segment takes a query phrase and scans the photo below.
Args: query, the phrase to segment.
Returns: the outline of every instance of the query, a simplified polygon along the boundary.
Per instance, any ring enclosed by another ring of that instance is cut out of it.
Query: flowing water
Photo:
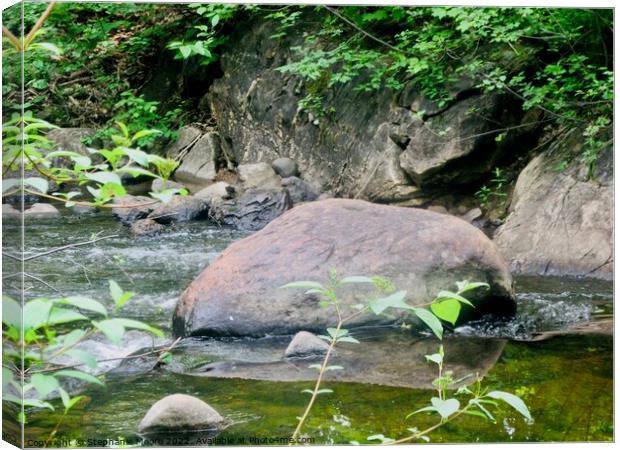
[[[519,394],[530,407],[534,422],[528,423],[510,409],[502,409],[495,424],[476,417],[463,416],[430,435],[433,442],[607,441],[613,439],[613,346],[611,335],[587,333],[579,325],[608,322],[612,312],[612,283],[571,279],[530,277],[517,279],[518,311],[516,317],[503,323],[483,321],[456,328],[450,340],[484,340],[489,353],[497,349],[484,382],[490,387]],[[30,261],[25,270],[54,287],[58,293],[39,281],[27,280],[28,296],[86,295],[113,304],[108,292],[108,279],[115,279],[124,289],[136,292],[123,314],[162,328],[167,336],[159,340],[137,332],[128,333],[120,348],[97,339],[85,342],[84,347],[102,359],[120,358],[146,346],[170,343],[170,322],[176,299],[190,281],[230,243],[243,237],[244,233],[201,223],[181,224],[155,239],[132,240],[124,227],[106,215],[91,216],[64,216],[62,220],[44,221],[28,224],[25,247],[31,255],[56,246],[90,239],[94,233],[117,236],[94,244],[70,249]],[[136,445],[145,444],[136,433],[138,423],[154,402],[171,393],[187,393],[203,399],[225,416],[231,425],[213,439],[216,444],[282,444],[290,436],[309,396],[299,392],[311,386],[309,381],[281,382],[196,376],[173,371],[157,371],[133,374],[113,371],[106,376],[106,387],[89,387],[82,393],[88,397],[71,411],[60,426],[58,436],[63,444],[79,446]],[[405,420],[406,414],[426,405],[433,393],[429,390],[345,382],[327,382],[334,393],[320,398],[304,428],[309,442],[342,444],[355,440],[363,443],[368,435],[381,434],[395,438],[408,435],[407,428],[431,426],[437,419],[421,414]],[[287,344],[277,338],[266,345],[242,339],[190,341],[176,349],[175,360],[189,359],[184,368],[216,360],[266,361]],[[56,425],[60,413],[32,411],[26,429],[26,446],[37,446]],[[15,251],[20,230],[8,222],[4,226],[4,251]],[[159,443],[169,446],[188,444],[182,435]],[[17,279],[5,278],[5,293],[17,288]],[[116,369],[118,359],[104,364],[105,370]],[[394,346],[411,338],[396,338]],[[5,419],[5,430],[12,427]],[[373,359],[366,363],[372,369]]]

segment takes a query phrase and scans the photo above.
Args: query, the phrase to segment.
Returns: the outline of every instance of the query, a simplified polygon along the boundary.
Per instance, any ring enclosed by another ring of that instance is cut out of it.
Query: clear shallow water
[[[566,329],[581,323],[606,317],[612,312],[612,285],[604,282],[547,278],[519,278],[517,282],[518,312],[515,318],[505,323],[480,322],[457,328],[455,335],[463,337],[511,338],[486,380],[493,387],[519,393],[530,406],[535,422],[529,425],[508,410],[501,415],[498,424],[490,424],[473,417],[465,417],[432,435],[433,442],[553,441],[611,440],[613,436],[612,397],[612,339],[608,336],[561,336],[541,342],[527,342],[535,333]],[[126,229],[109,217],[86,217],[66,216],[62,222],[37,222],[28,228],[26,250],[35,253],[54,246],[89,239],[93,233],[120,235],[96,245],[72,249],[32,261],[25,270],[40,277],[65,295],[85,295],[109,302],[107,280],[113,277],[124,289],[136,292],[124,315],[159,326],[169,335],[171,316],[177,297],[192,279],[231,242],[243,237],[243,233],[199,223],[181,225],[158,238],[135,241],[128,236]],[[289,436],[307,399],[300,391],[310,386],[308,382],[279,382],[205,378],[166,372],[108,377],[106,389],[90,388],[85,392],[89,400],[72,411],[60,428],[60,436],[72,439],[115,439],[121,437],[137,443],[136,426],[151,404],[166,395],[178,392],[188,393],[204,399],[234,423],[217,437],[224,443],[250,444],[249,437],[270,438]],[[418,415],[414,421],[403,419],[408,413],[427,403],[431,393],[425,390],[336,382],[329,384],[336,394],[321,398],[307,426],[308,435],[318,443],[346,443],[353,439],[364,443],[366,436],[378,433],[393,437],[404,436],[408,427],[430,425],[432,419]],[[248,361],[275,358],[276,352],[264,354],[253,352],[251,343],[210,341],[203,346],[213,359],[235,358]],[[95,340],[84,344],[102,359],[123,356],[153,343],[150,337],[132,332],[120,348]],[[30,414],[27,438],[38,439],[48,434],[58,416],[44,412]],[[27,287],[31,296],[59,295],[41,283],[30,280]],[[18,229],[5,222],[4,235],[5,251],[9,251]]]

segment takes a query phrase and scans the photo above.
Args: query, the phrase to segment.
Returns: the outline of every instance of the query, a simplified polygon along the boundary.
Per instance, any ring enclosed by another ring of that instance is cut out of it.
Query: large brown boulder
[[[455,289],[455,282],[465,279],[488,282],[492,288],[472,299],[476,304],[476,313],[489,312],[510,313],[514,311],[510,274],[507,265],[493,243],[481,232],[461,219],[424,210],[378,205],[359,200],[330,199],[306,204],[293,208],[258,232],[229,246],[220,257],[194,280],[180,298],[173,319],[174,332],[178,335],[243,335],[290,334],[302,330],[319,330],[334,324],[334,311],[320,307],[316,295],[304,293],[304,289],[280,289],[285,283],[302,280],[324,281],[330,268],[336,268],[341,275],[376,275],[388,278],[400,289],[408,290],[407,301],[412,305],[430,302],[440,290]],[[341,289],[342,300],[350,305],[367,299],[370,288],[363,285]],[[349,326],[396,322],[396,317],[379,317],[368,314],[357,317]]]

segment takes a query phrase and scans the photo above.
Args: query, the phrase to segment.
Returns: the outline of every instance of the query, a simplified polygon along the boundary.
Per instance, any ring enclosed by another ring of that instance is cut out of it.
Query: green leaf
[[[53,376],[36,373],[31,376],[31,382],[42,400],[53,391],[60,387],[58,380]]]
[[[443,327],[441,323],[434,314],[426,309],[422,308],[413,308],[414,313],[422,322],[426,324],[437,337],[437,338],[441,340],[443,336]]]
[[[370,308],[375,314],[379,315],[388,308],[406,309],[410,310],[414,309],[412,306],[405,303],[404,299],[407,293],[406,291],[402,290],[394,293],[389,296],[374,300],[368,303]]]
[[[97,367],[97,361],[93,355],[85,351],[77,349],[71,349],[66,352],[66,356],[67,355],[83,363],[88,367],[93,369]]]
[[[285,285],[281,286],[281,288],[294,288],[315,289],[324,289],[321,283],[310,281],[298,281],[290,283],[289,283]]]
[[[482,282],[473,282],[463,281],[461,282],[457,282],[457,287],[460,295],[461,294],[482,287],[487,288],[485,289],[490,289],[490,287],[488,283]]]
[[[3,179],[2,182],[2,192],[4,193],[21,186],[21,179],[11,178],[7,179]]]
[[[460,402],[455,398],[443,400],[437,397],[433,397],[430,402],[443,419],[450,417],[453,414],[458,411],[460,406]]]
[[[502,400],[513,408],[531,422],[532,418],[528,408],[523,401],[517,396],[513,394],[507,392],[499,391],[492,391],[487,394],[487,396],[496,399]]]
[[[22,329],[22,309],[19,303],[9,296],[3,295],[2,298],[2,322],[18,329]]]
[[[80,313],[75,311],[63,308],[53,307],[50,312],[47,322],[48,325],[55,325],[69,323],[77,321],[81,321],[88,320],[88,318]]]
[[[116,304],[116,309],[118,310],[122,308],[135,294],[132,292],[124,292],[119,299]]]
[[[132,142],[134,142],[142,138],[156,134],[160,134],[163,132],[162,131],[155,129],[144,129],[146,130],[137,131],[132,138]],[[144,165],[137,160],[137,159],[131,158],[133,159],[141,165]],[[148,165],[148,160],[147,163]]]
[[[459,315],[461,307],[461,303],[457,300],[453,299],[448,299],[431,304],[430,308],[433,313],[440,319],[444,320],[454,325]]]
[[[441,291],[437,294],[435,302],[447,299],[453,299],[458,301],[464,304],[468,305],[472,307],[474,306],[469,300],[456,293],[448,291]]]
[[[192,51],[192,46],[188,45],[183,45],[179,47],[179,51],[180,51],[184,59],[186,59],[191,55]]]
[[[438,365],[443,363],[443,357],[441,354],[437,353],[434,354],[429,355],[425,355],[426,360],[429,361],[433,362]]]
[[[3,366],[2,371],[2,386],[4,391],[5,387],[14,381],[14,376],[13,371],[12,371],[8,368]]]
[[[98,322],[93,320],[92,324],[98,329],[113,343],[117,345],[121,344],[125,329],[123,325],[119,323],[114,319],[109,319]]]
[[[23,184],[29,186],[42,193],[47,193],[49,187],[49,183],[46,179],[37,177],[30,177],[23,180]]]
[[[46,402],[36,399],[23,399],[10,394],[3,394],[2,399],[8,401],[15,403],[19,405],[34,407],[43,408],[47,408],[53,411],[54,407],[50,403]]]
[[[344,370],[344,367],[339,365],[330,365],[325,368],[326,371],[333,371],[340,370]]]
[[[81,329],[75,329],[70,332],[62,337],[62,344],[64,348],[70,347],[76,344],[86,333],[86,331]]]
[[[351,336],[343,336],[345,337],[340,337],[338,340],[338,342],[345,342],[358,344],[361,342]]]
[[[60,299],[54,301],[55,304],[60,304],[71,305],[76,307],[82,309],[94,312],[102,315],[107,317],[107,311],[105,307],[99,302],[95,300],[85,297],[77,296],[73,296]]]
[[[164,335],[162,331],[156,328],[142,322],[136,320],[121,318],[111,319],[119,323],[126,328],[143,330],[153,334],[159,337],[163,337]]]
[[[333,393],[333,390],[329,389],[320,389],[316,391],[317,395],[331,393]]]
[[[371,278],[363,276],[351,276],[343,278],[340,282],[340,283],[344,284],[355,283],[374,283],[374,280]]]
[[[74,163],[78,165],[87,167],[91,165],[92,160],[88,157],[75,152],[70,151],[58,150],[60,151],[49,152],[45,157],[48,161],[54,158],[59,157],[65,156],[70,158]]]
[[[348,330],[344,329],[328,328],[326,330],[331,337],[334,338],[338,339],[340,337],[345,336],[348,334]]]
[[[122,185],[121,179],[116,173],[112,172],[100,171],[102,172],[86,173],[84,176],[88,179],[97,182],[101,184],[111,183],[115,183],[121,185]]]
[[[124,123],[125,122],[117,121],[116,123],[118,127],[121,131],[123,135],[124,138],[128,138],[129,136],[129,131],[127,127]]]
[[[24,305],[23,318],[23,326],[25,331],[31,330],[35,330],[47,323],[50,313],[53,304],[46,299],[32,299]]]
[[[122,296],[124,291],[120,287],[114,280],[110,280],[108,281],[109,285],[109,291],[112,298],[115,302],[116,303],[118,303]]]
[[[104,385],[102,381],[92,375],[76,370],[61,370],[54,373],[55,376],[60,377],[69,377],[79,379],[91,383],[95,384]]]
[[[320,364],[312,364],[307,367],[309,368],[319,370],[321,369],[322,365]]]

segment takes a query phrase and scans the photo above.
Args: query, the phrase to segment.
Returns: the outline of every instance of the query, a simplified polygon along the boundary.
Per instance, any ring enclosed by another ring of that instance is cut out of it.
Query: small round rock
[[[165,397],[153,404],[140,423],[137,430],[141,433],[154,433],[184,431],[196,431],[220,429],[224,427],[225,421],[223,417],[213,408],[203,401],[195,397],[184,394],[174,394]]]
[[[273,169],[280,177],[285,178],[294,176],[298,175],[298,168],[297,164],[293,159],[285,157],[277,159],[273,161],[271,165]]]
[[[298,357],[304,357],[322,355],[326,353],[329,347],[328,343],[311,333],[306,331],[299,331],[293,338],[285,351],[285,355],[287,358]]]

